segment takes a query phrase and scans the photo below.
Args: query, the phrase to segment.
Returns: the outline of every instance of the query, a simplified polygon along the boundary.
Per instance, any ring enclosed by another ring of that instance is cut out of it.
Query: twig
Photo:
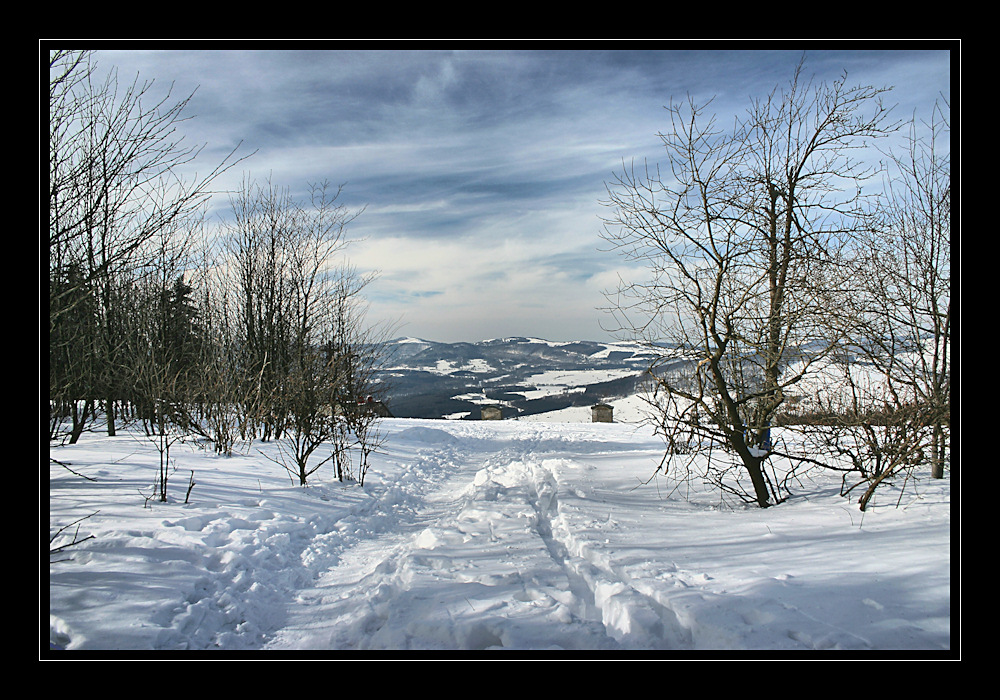
[[[90,481],[97,481],[97,478],[90,477],[75,471],[68,466],[69,463],[64,463],[51,457],[50,458],[50,462],[54,463],[66,469],[75,475]]]
[[[191,475],[189,485],[186,494],[184,503],[188,505],[190,494],[195,484],[194,479],[194,472],[195,471],[191,470]]]
[[[73,541],[50,550],[50,555],[56,553],[90,539],[96,537],[92,534],[82,539],[78,539],[79,531],[79,525],[83,520],[87,519],[100,512],[99,510],[94,512],[68,524],[57,530],[55,534],[50,537],[50,544],[66,530],[74,525],[78,525],[73,537]]]

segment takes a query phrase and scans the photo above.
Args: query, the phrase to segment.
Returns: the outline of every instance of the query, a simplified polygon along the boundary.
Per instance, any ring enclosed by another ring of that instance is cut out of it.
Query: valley
[[[389,360],[379,378],[388,407],[394,417],[403,418],[479,419],[483,405],[501,406],[504,418],[522,418],[574,407],[588,407],[603,401],[636,394],[641,388],[644,374],[652,357],[651,351],[638,344],[588,341],[555,342],[523,337],[510,337],[473,343],[445,343],[400,337],[389,344]]]

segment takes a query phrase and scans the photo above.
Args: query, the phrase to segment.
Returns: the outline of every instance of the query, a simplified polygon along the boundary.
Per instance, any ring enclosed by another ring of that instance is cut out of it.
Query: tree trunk
[[[757,505],[762,508],[766,508],[772,505],[770,501],[770,494],[768,490],[762,467],[763,458],[753,455],[746,443],[745,438],[740,434],[733,434],[730,440],[740,457],[751,480]]]
[[[92,409],[92,404],[91,400],[83,401],[81,406],[79,401],[71,400],[71,413],[73,421],[69,444],[76,444],[80,437],[86,425]]]
[[[939,423],[934,426],[934,432],[931,452],[932,456],[932,478],[940,479],[944,477],[944,467],[946,440],[943,428]]]
[[[109,398],[105,400],[105,411],[107,423],[107,433],[110,438],[116,436],[116,424],[115,403],[113,399]]]

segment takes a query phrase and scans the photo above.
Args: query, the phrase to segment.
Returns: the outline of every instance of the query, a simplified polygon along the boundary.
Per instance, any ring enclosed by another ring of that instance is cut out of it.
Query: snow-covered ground
[[[525,379],[525,385],[536,387],[534,389],[521,392],[527,399],[535,399],[567,393],[583,392],[589,385],[637,375],[638,371],[630,369],[576,370],[551,370],[530,376]]]
[[[818,472],[803,474],[792,500],[767,510],[722,503],[718,494],[652,477],[663,447],[647,428],[627,423],[516,421],[448,421],[385,419],[386,442],[363,485],[337,483],[326,466],[303,489],[262,452],[275,454],[275,444],[256,443],[228,459],[193,445],[174,445],[169,503],[147,502],[160,457],[153,444],[134,434],[86,434],[77,445],[50,448],[50,454],[90,481],[52,463],[49,479],[49,533],[86,516],[49,546],[94,536],[49,558],[48,574],[49,640],[40,640],[46,657],[80,650],[150,652],[175,650],[284,651],[293,658],[335,649],[438,653],[504,649],[503,659],[537,653],[609,658],[641,652],[733,655],[759,649],[780,656],[821,649],[874,658],[895,650],[952,655],[950,478],[887,486],[865,514],[839,494],[839,477]],[[184,504],[192,470],[195,484]]]

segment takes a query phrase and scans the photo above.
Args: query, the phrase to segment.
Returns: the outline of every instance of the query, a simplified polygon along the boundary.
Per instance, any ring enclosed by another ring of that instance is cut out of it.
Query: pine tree
[[[194,291],[193,287],[185,282],[182,276],[178,276],[170,289],[164,290],[163,317],[163,334],[162,339],[165,349],[165,355],[179,374],[186,374],[196,365],[205,336],[204,330],[200,324],[200,315],[192,295]]]

